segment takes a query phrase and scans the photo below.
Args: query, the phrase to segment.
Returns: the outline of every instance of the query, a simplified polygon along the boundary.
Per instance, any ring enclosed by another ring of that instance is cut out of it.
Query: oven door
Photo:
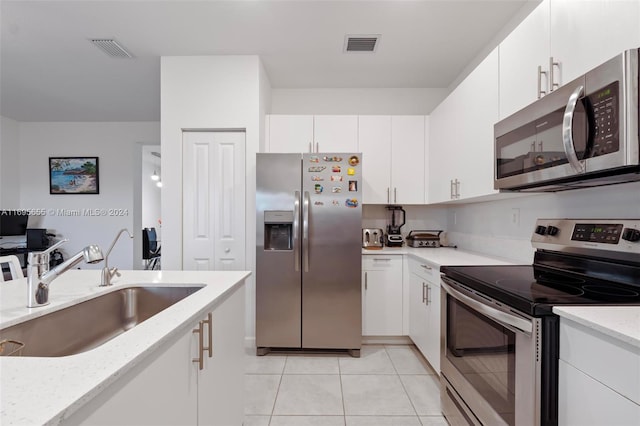
[[[443,412],[451,424],[506,425],[540,425],[540,382],[541,361],[538,356],[540,329],[540,320],[523,314],[517,314],[507,307],[458,284],[449,278],[442,276],[441,327],[443,345],[441,349],[442,390],[441,395]]]

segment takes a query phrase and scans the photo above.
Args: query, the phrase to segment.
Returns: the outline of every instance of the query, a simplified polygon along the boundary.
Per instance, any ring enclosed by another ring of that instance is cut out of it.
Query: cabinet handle
[[[454,199],[454,184],[453,180],[450,180],[450,199]]]
[[[387,203],[390,203],[390,189],[391,188],[387,187]]]
[[[198,334],[198,349],[199,357],[192,360],[194,363],[198,363],[199,367],[199,370],[203,370],[204,362],[204,352],[203,331],[203,327],[204,321],[199,321],[198,327],[191,332]]]
[[[320,143],[316,142],[316,151],[314,152],[318,153],[320,152],[319,148],[319,144]]]
[[[427,265],[423,264],[420,265],[420,266],[428,270],[432,270],[433,268]]]
[[[207,325],[208,329],[208,344],[205,348],[204,346],[203,349],[208,351],[208,357],[212,359],[213,351],[213,343],[212,336],[213,332],[212,330],[213,326],[212,321],[212,314],[213,313],[209,312],[206,320],[203,320],[203,323]]]
[[[426,283],[423,282],[422,285],[422,303],[423,303],[427,304],[426,287]]]
[[[374,262],[377,261],[391,261],[391,259],[389,258],[373,258]]]
[[[456,182],[456,199],[459,199],[460,197],[460,187],[461,183],[460,181],[456,179],[455,184]]]
[[[537,83],[538,81],[538,86],[537,90],[538,90],[537,98],[539,99],[546,95],[547,93],[548,87],[547,88],[547,90],[542,90],[542,84],[541,79],[544,74],[547,82],[547,86],[548,86],[548,79],[546,71],[542,71],[542,67],[538,65],[538,76]]]
[[[560,85],[560,84],[555,82],[554,79],[554,66],[559,68],[559,62],[555,62],[553,58],[554,57],[550,57],[549,64],[549,80],[550,84],[549,91],[551,92],[557,89]]]
[[[394,187],[394,203],[397,203],[397,188]]]
[[[428,302],[425,304],[429,305],[431,303],[431,299],[430,294],[431,289],[430,285],[427,285],[427,298],[426,302]]]
[[[368,276],[366,271],[365,273],[365,290],[369,289],[368,288]]]

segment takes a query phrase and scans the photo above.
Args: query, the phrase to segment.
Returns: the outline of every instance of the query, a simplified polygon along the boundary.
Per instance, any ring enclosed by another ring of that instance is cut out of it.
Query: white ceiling
[[[1,0],[0,115],[20,121],[160,121],[160,56],[187,55],[260,55],[273,88],[446,88],[525,8],[531,9],[540,0],[354,1],[211,1],[161,1],[147,0],[59,1]],[[375,54],[343,54],[345,34],[382,34]],[[133,59],[111,58],[90,43],[89,38],[114,38],[134,55]]]

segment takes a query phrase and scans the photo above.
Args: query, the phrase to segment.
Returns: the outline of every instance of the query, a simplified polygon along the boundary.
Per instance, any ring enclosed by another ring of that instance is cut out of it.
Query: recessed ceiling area
[[[533,9],[538,0],[350,1],[163,1],[145,0],[123,1],[43,1],[1,0],[0,5],[1,32],[0,49],[0,115],[19,121],[160,121],[160,57],[194,55],[260,55],[273,89],[288,88],[445,88],[518,16]],[[382,36],[374,53],[344,54],[345,35],[372,34]],[[112,58],[93,46],[90,39],[114,39],[126,47],[132,58]]]

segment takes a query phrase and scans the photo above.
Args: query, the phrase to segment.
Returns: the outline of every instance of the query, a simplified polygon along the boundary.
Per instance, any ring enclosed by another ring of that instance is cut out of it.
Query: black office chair
[[[156,231],[155,228],[144,228],[142,231],[143,238],[142,253],[143,260],[145,260],[145,270],[153,270],[160,269],[161,248],[157,241]]]

